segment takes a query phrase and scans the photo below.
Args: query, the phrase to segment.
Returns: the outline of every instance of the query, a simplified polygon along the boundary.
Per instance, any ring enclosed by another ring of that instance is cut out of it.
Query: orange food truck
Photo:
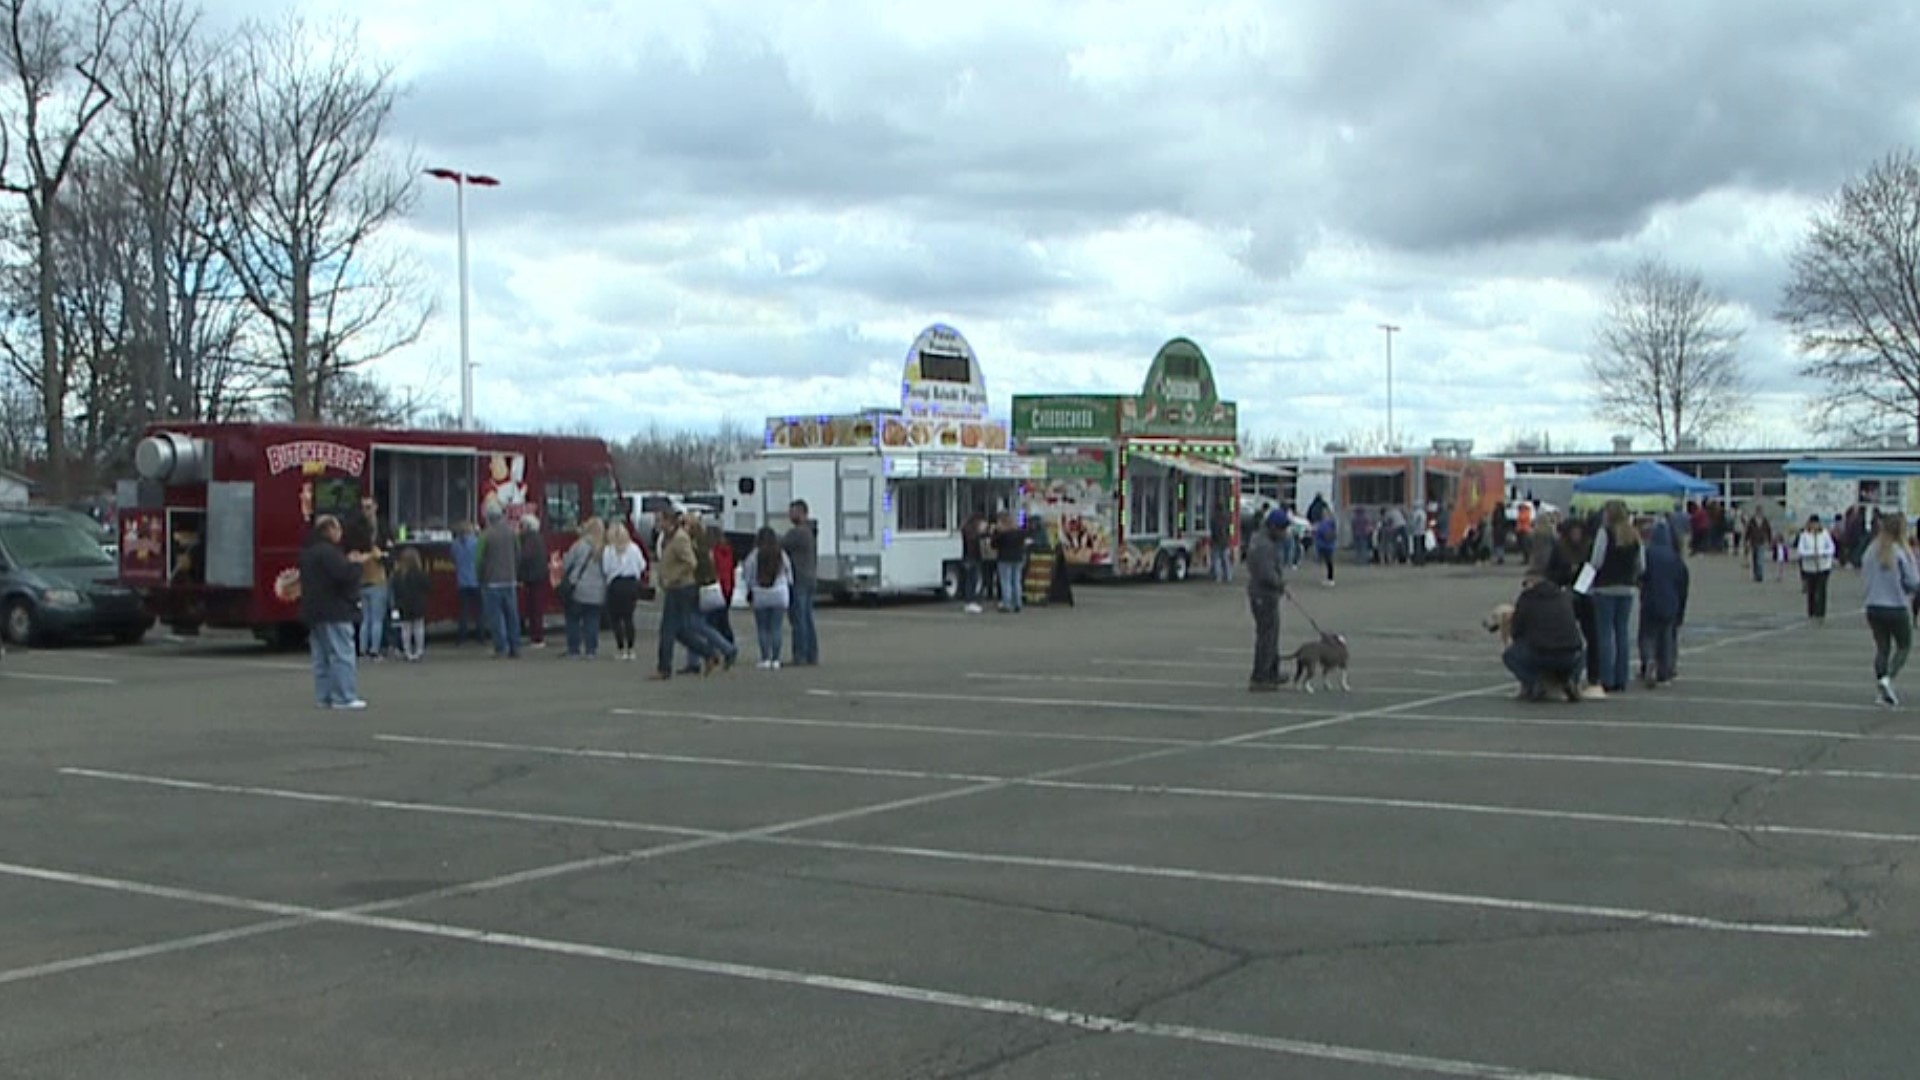
[[[178,631],[191,633],[203,626],[251,630],[258,638],[291,647],[303,640],[298,562],[315,515],[351,515],[369,493],[398,540],[419,550],[433,578],[429,622],[455,619],[459,602],[451,546],[454,524],[479,521],[496,506],[512,521],[536,515],[549,550],[549,572],[556,584],[565,550],[586,514],[625,516],[609,450],[599,439],[468,432],[387,430],[280,423],[158,424],[135,447],[136,481],[123,481],[119,492],[120,580],[143,595],[152,614]]]

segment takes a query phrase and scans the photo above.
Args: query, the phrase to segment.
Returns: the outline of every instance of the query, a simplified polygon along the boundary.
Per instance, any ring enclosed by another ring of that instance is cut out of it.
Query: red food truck
[[[433,579],[429,622],[456,619],[459,601],[451,548],[456,523],[479,522],[496,506],[512,521],[535,514],[548,547],[550,576],[557,582],[564,553],[586,515],[626,517],[607,445],[599,439],[468,432],[385,430],[284,423],[157,424],[135,448],[137,480],[123,483],[119,496],[120,573],[123,583],[141,591],[155,617],[184,633],[210,627],[251,629],[256,637],[289,646],[301,642],[299,556],[316,514],[350,515],[370,493],[399,541],[420,551]]]

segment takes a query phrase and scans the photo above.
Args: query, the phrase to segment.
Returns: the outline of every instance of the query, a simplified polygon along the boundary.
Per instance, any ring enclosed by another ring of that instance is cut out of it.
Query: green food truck
[[[1065,552],[1068,568],[1078,577],[1150,577],[1164,581],[1184,580],[1196,563],[1204,569],[1211,554],[1212,522],[1222,518],[1232,547],[1237,547],[1240,482],[1237,410],[1233,402],[1222,400],[1209,363],[1197,343],[1177,337],[1159,348],[1139,395],[1018,395],[1013,398],[1013,437],[1020,454],[1045,458],[1045,477],[1022,484],[1022,505],[1032,526],[1045,529],[1049,542]]]

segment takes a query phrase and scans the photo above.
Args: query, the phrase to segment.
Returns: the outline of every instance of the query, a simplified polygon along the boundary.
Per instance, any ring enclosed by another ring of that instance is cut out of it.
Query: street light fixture
[[[453,183],[456,189],[456,209],[458,244],[459,309],[461,394],[460,426],[465,431],[474,427],[472,365],[470,357],[469,298],[469,277],[464,193],[467,186],[497,187],[500,182],[491,176],[464,173],[446,168],[429,168],[423,171],[428,176]]]
[[[1400,326],[1383,323],[1378,326],[1385,334],[1387,426],[1387,437],[1388,449],[1394,449],[1398,446],[1395,436],[1393,393],[1393,352],[1392,347],[1393,335],[1401,330]]]

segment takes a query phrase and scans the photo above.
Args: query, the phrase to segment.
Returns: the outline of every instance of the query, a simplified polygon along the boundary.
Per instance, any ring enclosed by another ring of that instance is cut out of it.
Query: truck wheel
[[[306,644],[307,636],[307,628],[298,622],[285,622],[274,625],[268,638],[269,647],[275,651],[288,652],[298,650]]]
[[[4,636],[6,643],[17,646],[26,646],[32,644],[36,631],[34,613],[28,602],[23,599],[16,599],[7,605],[4,612],[4,620],[0,622],[0,636]]]
[[[1153,578],[1156,582],[1165,583],[1172,579],[1172,561],[1167,552],[1161,551],[1156,556],[1153,567]]]
[[[120,645],[127,646],[137,645],[143,640],[147,632],[147,627],[121,629],[113,634],[113,640]]]
[[[1174,554],[1172,560],[1171,575],[1174,582],[1184,582],[1189,579],[1190,567],[1190,554],[1184,550]]]
[[[853,595],[849,590],[843,589],[834,589],[830,594],[832,600],[837,604],[848,604],[852,599]]]
[[[942,584],[936,591],[940,598],[947,601],[958,600],[961,594],[962,574],[961,567],[949,563],[944,570]]]

